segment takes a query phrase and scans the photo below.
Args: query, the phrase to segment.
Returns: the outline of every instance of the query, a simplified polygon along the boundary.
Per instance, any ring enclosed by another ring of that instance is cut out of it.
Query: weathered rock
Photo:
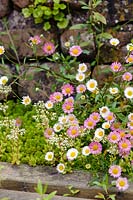
[[[128,21],[133,18],[133,1],[131,0],[130,1],[126,0],[121,1],[117,0],[113,1],[114,0],[109,1],[111,0],[104,0],[102,4],[101,3],[99,7],[98,5],[98,11],[103,15],[104,15],[107,20],[108,24],[110,25],[117,24],[119,22],[123,22]]]
[[[40,199],[40,197],[39,199],[40,195],[34,192],[35,193],[20,191],[10,190],[0,189],[0,198],[3,198],[0,200],[4,199],[2,200],[8,200],[4,198],[9,198],[11,200],[31,200]],[[56,195],[51,199],[56,200],[79,200],[79,198],[71,197],[65,197]],[[80,200],[93,200],[95,199],[90,199],[80,198]],[[46,194],[44,194],[43,197],[47,198],[48,195]]]
[[[4,17],[4,16],[8,15],[11,10],[10,7],[10,3],[9,2],[11,1],[7,0],[0,0],[0,18]]]
[[[42,49],[43,43],[47,41],[56,40],[56,34],[54,33],[45,32],[45,31],[41,29],[30,28],[28,29],[29,28],[21,30],[19,29],[14,29],[9,32],[9,33],[12,38],[14,45],[18,54],[19,58],[30,57],[35,57],[35,53],[34,55],[33,51],[28,42],[30,37],[33,36],[38,35],[40,36],[42,34],[45,36],[41,38],[41,43],[38,47],[36,52],[36,56],[44,56],[44,54]],[[8,34],[2,35],[1,33],[0,38],[0,44],[1,42],[4,46],[5,47],[7,56],[8,56],[9,58],[11,53],[15,60],[16,58],[16,57],[13,51],[10,47],[12,44],[10,38]]]
[[[23,8],[28,6],[32,1],[30,0],[12,0],[14,4],[15,5],[19,7],[19,8]]]
[[[56,79],[55,81],[55,77],[49,77],[46,71],[45,70],[39,71],[39,67],[35,66],[32,64],[31,68],[30,66],[25,67],[21,67],[21,74],[25,74],[19,79],[18,93],[20,97],[27,95],[29,95],[32,100],[33,101],[37,102],[37,101],[41,100],[45,101],[49,96],[52,92],[52,85],[56,85],[57,89],[59,87],[59,83],[57,83]],[[57,71],[58,69],[58,64],[50,63],[45,63],[50,69],[55,71],[55,67]]]
[[[111,33],[114,38],[118,38],[120,42],[120,44],[116,47],[112,47],[108,40],[105,43],[105,45],[103,45],[100,51],[100,63],[111,63],[115,61],[124,62],[128,52],[127,53],[126,45],[131,42],[131,41],[133,34],[133,25],[129,25],[131,26],[127,26],[123,27],[123,30],[116,31],[115,29],[111,28],[107,31],[110,33]],[[128,30],[131,29],[130,31]],[[124,30],[125,28],[125,32]]]
[[[67,174],[63,175],[58,173],[54,167],[42,166],[32,167],[28,167],[30,166],[22,164],[19,166],[14,166],[10,164],[6,163],[0,163],[3,168],[1,171],[1,183],[0,188],[5,189],[23,191],[31,192],[35,192],[35,188],[37,184],[38,180],[41,180],[42,184],[47,184],[48,186],[47,192],[49,193],[54,191],[55,190],[57,191],[57,195],[72,194],[68,188],[69,185],[72,185],[74,189],[78,189],[79,193],[75,194],[73,200],[77,197],[80,198],[90,199],[94,199],[94,196],[98,194],[100,192],[104,194],[105,191],[102,188],[94,186],[91,186],[87,183],[93,178],[89,172],[85,171],[80,171],[76,170],[72,173]],[[132,200],[133,194],[133,184],[131,181],[129,187],[126,191],[122,192],[117,192],[115,188],[109,188],[108,192],[110,193],[108,194],[116,194],[116,198],[119,200],[123,200],[124,199],[128,200]]]
[[[112,80],[113,73],[111,72],[110,67],[109,65],[99,65],[95,67],[92,74],[92,79],[93,77],[96,81],[97,79],[98,85],[98,87],[102,88],[101,87],[106,83],[104,82],[108,82]]]

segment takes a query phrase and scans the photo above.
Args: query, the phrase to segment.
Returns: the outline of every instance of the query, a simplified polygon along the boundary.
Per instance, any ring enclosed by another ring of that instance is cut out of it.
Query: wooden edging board
[[[47,193],[49,193],[56,190],[57,191],[57,195],[61,196],[65,194],[70,194],[70,190],[67,188],[71,185],[73,189],[77,189],[81,191],[74,196],[74,197],[90,199],[94,199],[95,195],[97,195],[99,191],[100,192],[104,192],[101,188],[88,186],[88,182],[90,181],[91,177],[90,173],[83,171],[75,171],[72,173],[63,175],[58,173],[55,168],[52,167],[42,166],[31,167],[27,165],[23,164],[19,165],[20,166],[14,165],[9,164],[11,163],[0,162],[0,166],[4,166],[3,167],[0,172],[0,179],[1,183],[0,188],[4,189],[29,192],[35,192],[35,188],[37,185],[39,178],[43,184],[47,184],[48,186]],[[122,200],[124,199],[129,200],[133,200],[133,183],[130,183],[130,187],[124,192],[119,193],[114,189],[110,190],[109,193],[111,194],[116,193],[117,197],[117,200]]]

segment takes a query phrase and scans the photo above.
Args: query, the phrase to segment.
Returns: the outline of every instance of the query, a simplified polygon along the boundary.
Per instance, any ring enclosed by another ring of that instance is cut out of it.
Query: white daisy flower
[[[63,173],[65,169],[65,165],[63,163],[59,163],[56,167],[56,168],[59,173]]]
[[[87,65],[84,63],[80,64],[79,65],[78,72],[81,73],[83,73],[87,71]]]
[[[133,121],[133,113],[130,113],[128,116],[128,120],[131,121]]]
[[[58,120],[60,124],[66,124],[68,121],[68,116],[67,115],[64,115],[60,116]]]
[[[72,148],[68,150],[66,155],[69,161],[70,159],[71,161],[77,158],[78,154],[78,150],[76,148]]]
[[[76,79],[77,81],[82,82],[85,78],[85,74],[83,73],[80,73],[76,74]]]
[[[45,103],[45,107],[48,109],[54,108],[53,107],[53,102],[49,100]]]
[[[112,94],[117,94],[119,91],[117,87],[113,87],[115,88],[109,88],[109,92]]]
[[[45,155],[45,160],[50,161],[52,161],[54,157],[54,153],[52,152],[47,152]]]
[[[129,45],[128,43],[126,47],[128,51],[133,51],[133,44],[132,43],[129,43]]]
[[[104,129],[100,128],[98,128],[94,131],[96,132],[94,133],[96,138],[101,139],[103,138],[105,133]]]
[[[8,81],[8,77],[6,76],[2,76],[0,79],[0,85],[5,85]]]
[[[0,55],[4,54],[5,50],[4,46],[0,46]]]
[[[90,149],[89,146],[84,146],[82,149],[82,155],[86,156],[90,155],[91,151],[90,153]]]
[[[28,96],[23,96],[22,99],[22,104],[27,105],[29,105],[31,102],[31,98]]]
[[[124,94],[126,98],[132,99],[133,97],[133,87],[128,87],[124,90]]]
[[[109,122],[105,122],[102,124],[102,128],[105,129],[109,129],[110,127],[110,123]]]
[[[104,106],[100,108],[99,107],[100,114],[104,119],[107,115],[108,117],[108,115],[110,112],[109,108],[106,106]]]
[[[121,42],[116,38],[111,38],[110,41],[109,41],[112,46],[116,46]]]
[[[58,123],[54,124],[53,128],[55,132],[60,132],[61,131],[63,127],[61,123]]]
[[[90,79],[86,84],[87,89],[92,92],[96,90],[97,86],[98,85],[96,80],[92,79]]]

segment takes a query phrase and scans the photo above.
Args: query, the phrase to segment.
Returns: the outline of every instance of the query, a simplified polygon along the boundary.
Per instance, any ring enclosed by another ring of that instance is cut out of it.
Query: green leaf
[[[112,38],[112,35],[110,33],[104,32],[99,34],[98,33],[97,38],[103,39],[101,38],[110,39]]]
[[[105,199],[104,195],[102,193],[98,193],[99,194],[94,196],[96,197],[94,198]]]
[[[54,197],[57,192],[58,191],[55,191],[51,193],[46,197],[45,196],[44,200],[50,200]]]
[[[29,8],[23,8],[22,10],[22,14],[23,14],[25,18],[27,18],[31,16],[31,13]]]
[[[109,198],[112,200],[116,200],[116,194],[113,194],[109,195]]]
[[[43,28],[45,31],[49,30],[51,28],[51,24],[49,22],[45,22]]]
[[[93,12],[93,16],[95,21],[98,22],[100,22],[104,24],[107,24],[106,19],[103,15],[98,12]]]
[[[70,30],[78,29],[82,29],[87,28],[87,24],[77,24],[72,26],[71,25]]]
[[[41,181],[39,180],[37,185],[36,192],[41,195],[43,194],[43,186]]]
[[[62,11],[63,10],[66,8],[66,5],[64,4],[60,4],[59,7]]]
[[[60,2],[60,0],[53,0],[53,2],[59,4]]]
[[[64,17],[63,21],[58,22],[57,24],[58,28],[62,29],[67,27],[69,22],[69,20],[65,18]]]
[[[54,18],[56,21],[60,21],[61,22],[65,19],[66,20],[64,17],[64,13],[63,12],[59,12],[58,14],[54,16]]]

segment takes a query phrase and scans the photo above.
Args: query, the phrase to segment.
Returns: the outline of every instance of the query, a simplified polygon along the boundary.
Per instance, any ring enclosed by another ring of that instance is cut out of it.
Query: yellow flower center
[[[85,154],[91,153],[90,152],[90,150],[86,148],[85,150]]]
[[[4,53],[4,51],[1,47],[0,50],[0,55]]]
[[[117,138],[117,136],[116,135],[112,135],[111,138],[112,140],[116,140]]]
[[[128,146],[128,144],[126,143],[122,143],[122,148],[126,149]]]
[[[88,121],[87,125],[88,123],[88,126],[93,126],[93,122],[92,121]]]
[[[112,171],[113,174],[118,174],[119,170],[116,168],[115,167]]]
[[[48,157],[48,159],[52,159],[52,154],[49,154]]]
[[[124,180],[121,180],[120,179],[119,184],[121,187],[125,186],[125,181]]]
[[[45,48],[47,48],[47,51],[51,51],[52,50],[52,46],[49,45]]]
[[[94,146],[93,144],[93,149],[94,151],[98,150],[98,145],[96,143]]]
[[[73,151],[74,152],[71,152],[70,156],[73,157],[77,156],[75,155],[77,154]]]
[[[76,55],[79,53],[79,50],[75,48],[75,49],[72,50],[72,53]]]
[[[98,135],[101,136],[103,136],[103,132],[101,131],[99,131]]]
[[[133,46],[129,46],[129,51],[133,51]]]
[[[133,94],[133,92],[131,91],[129,91],[127,92],[128,96],[132,96]]]
[[[127,60],[129,62],[133,62],[133,57],[128,57]]]
[[[70,93],[71,89],[69,88],[67,88],[65,89],[66,93]]]
[[[91,82],[93,83],[90,83],[90,88],[94,88],[95,87],[95,83]]]
[[[74,135],[76,135],[77,131],[78,130],[73,129],[72,131],[71,129],[71,134]]]

